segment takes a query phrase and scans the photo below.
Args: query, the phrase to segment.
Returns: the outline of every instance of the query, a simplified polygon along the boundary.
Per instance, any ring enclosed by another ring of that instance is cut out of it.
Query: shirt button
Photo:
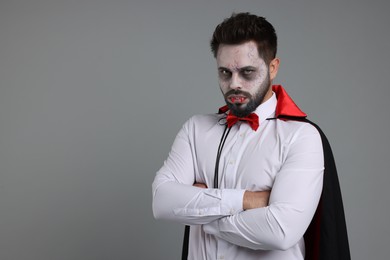
[[[224,256],[222,254],[221,257],[220,255],[218,259],[224,259]]]
[[[240,137],[244,137],[245,135],[245,133],[242,133],[241,132]]]
[[[230,162],[229,160],[229,164],[233,165],[234,164],[234,160],[231,160]]]

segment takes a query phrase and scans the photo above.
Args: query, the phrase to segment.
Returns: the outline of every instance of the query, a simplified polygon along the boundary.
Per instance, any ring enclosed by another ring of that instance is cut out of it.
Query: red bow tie
[[[245,117],[238,117],[230,113],[227,116],[226,121],[227,119],[227,124],[229,128],[239,121],[246,121],[251,127],[255,132],[258,129],[259,125],[259,119],[257,114],[253,113],[252,113]]]

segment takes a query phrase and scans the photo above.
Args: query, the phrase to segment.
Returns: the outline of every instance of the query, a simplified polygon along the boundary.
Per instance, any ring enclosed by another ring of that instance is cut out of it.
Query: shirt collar
[[[277,98],[275,92],[273,92],[271,97],[267,100],[258,106],[254,112],[255,113],[259,116],[259,121],[260,125],[268,118],[270,118],[275,117],[275,113],[277,105]]]

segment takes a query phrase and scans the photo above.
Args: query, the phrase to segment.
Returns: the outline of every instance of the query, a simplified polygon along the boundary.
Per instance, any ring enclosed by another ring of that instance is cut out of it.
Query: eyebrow
[[[251,66],[245,66],[243,67],[235,69],[239,71],[248,70],[257,70],[257,67]],[[222,66],[217,68],[219,69],[217,70],[222,70],[231,71],[230,69]]]

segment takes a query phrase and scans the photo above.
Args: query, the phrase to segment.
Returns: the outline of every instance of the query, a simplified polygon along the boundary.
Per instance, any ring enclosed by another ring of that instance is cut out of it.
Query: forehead
[[[260,57],[258,52],[256,42],[251,41],[240,44],[234,45],[221,44],[218,49],[216,60],[219,67],[233,68],[237,67],[250,66],[258,66],[264,62],[262,58]]]

